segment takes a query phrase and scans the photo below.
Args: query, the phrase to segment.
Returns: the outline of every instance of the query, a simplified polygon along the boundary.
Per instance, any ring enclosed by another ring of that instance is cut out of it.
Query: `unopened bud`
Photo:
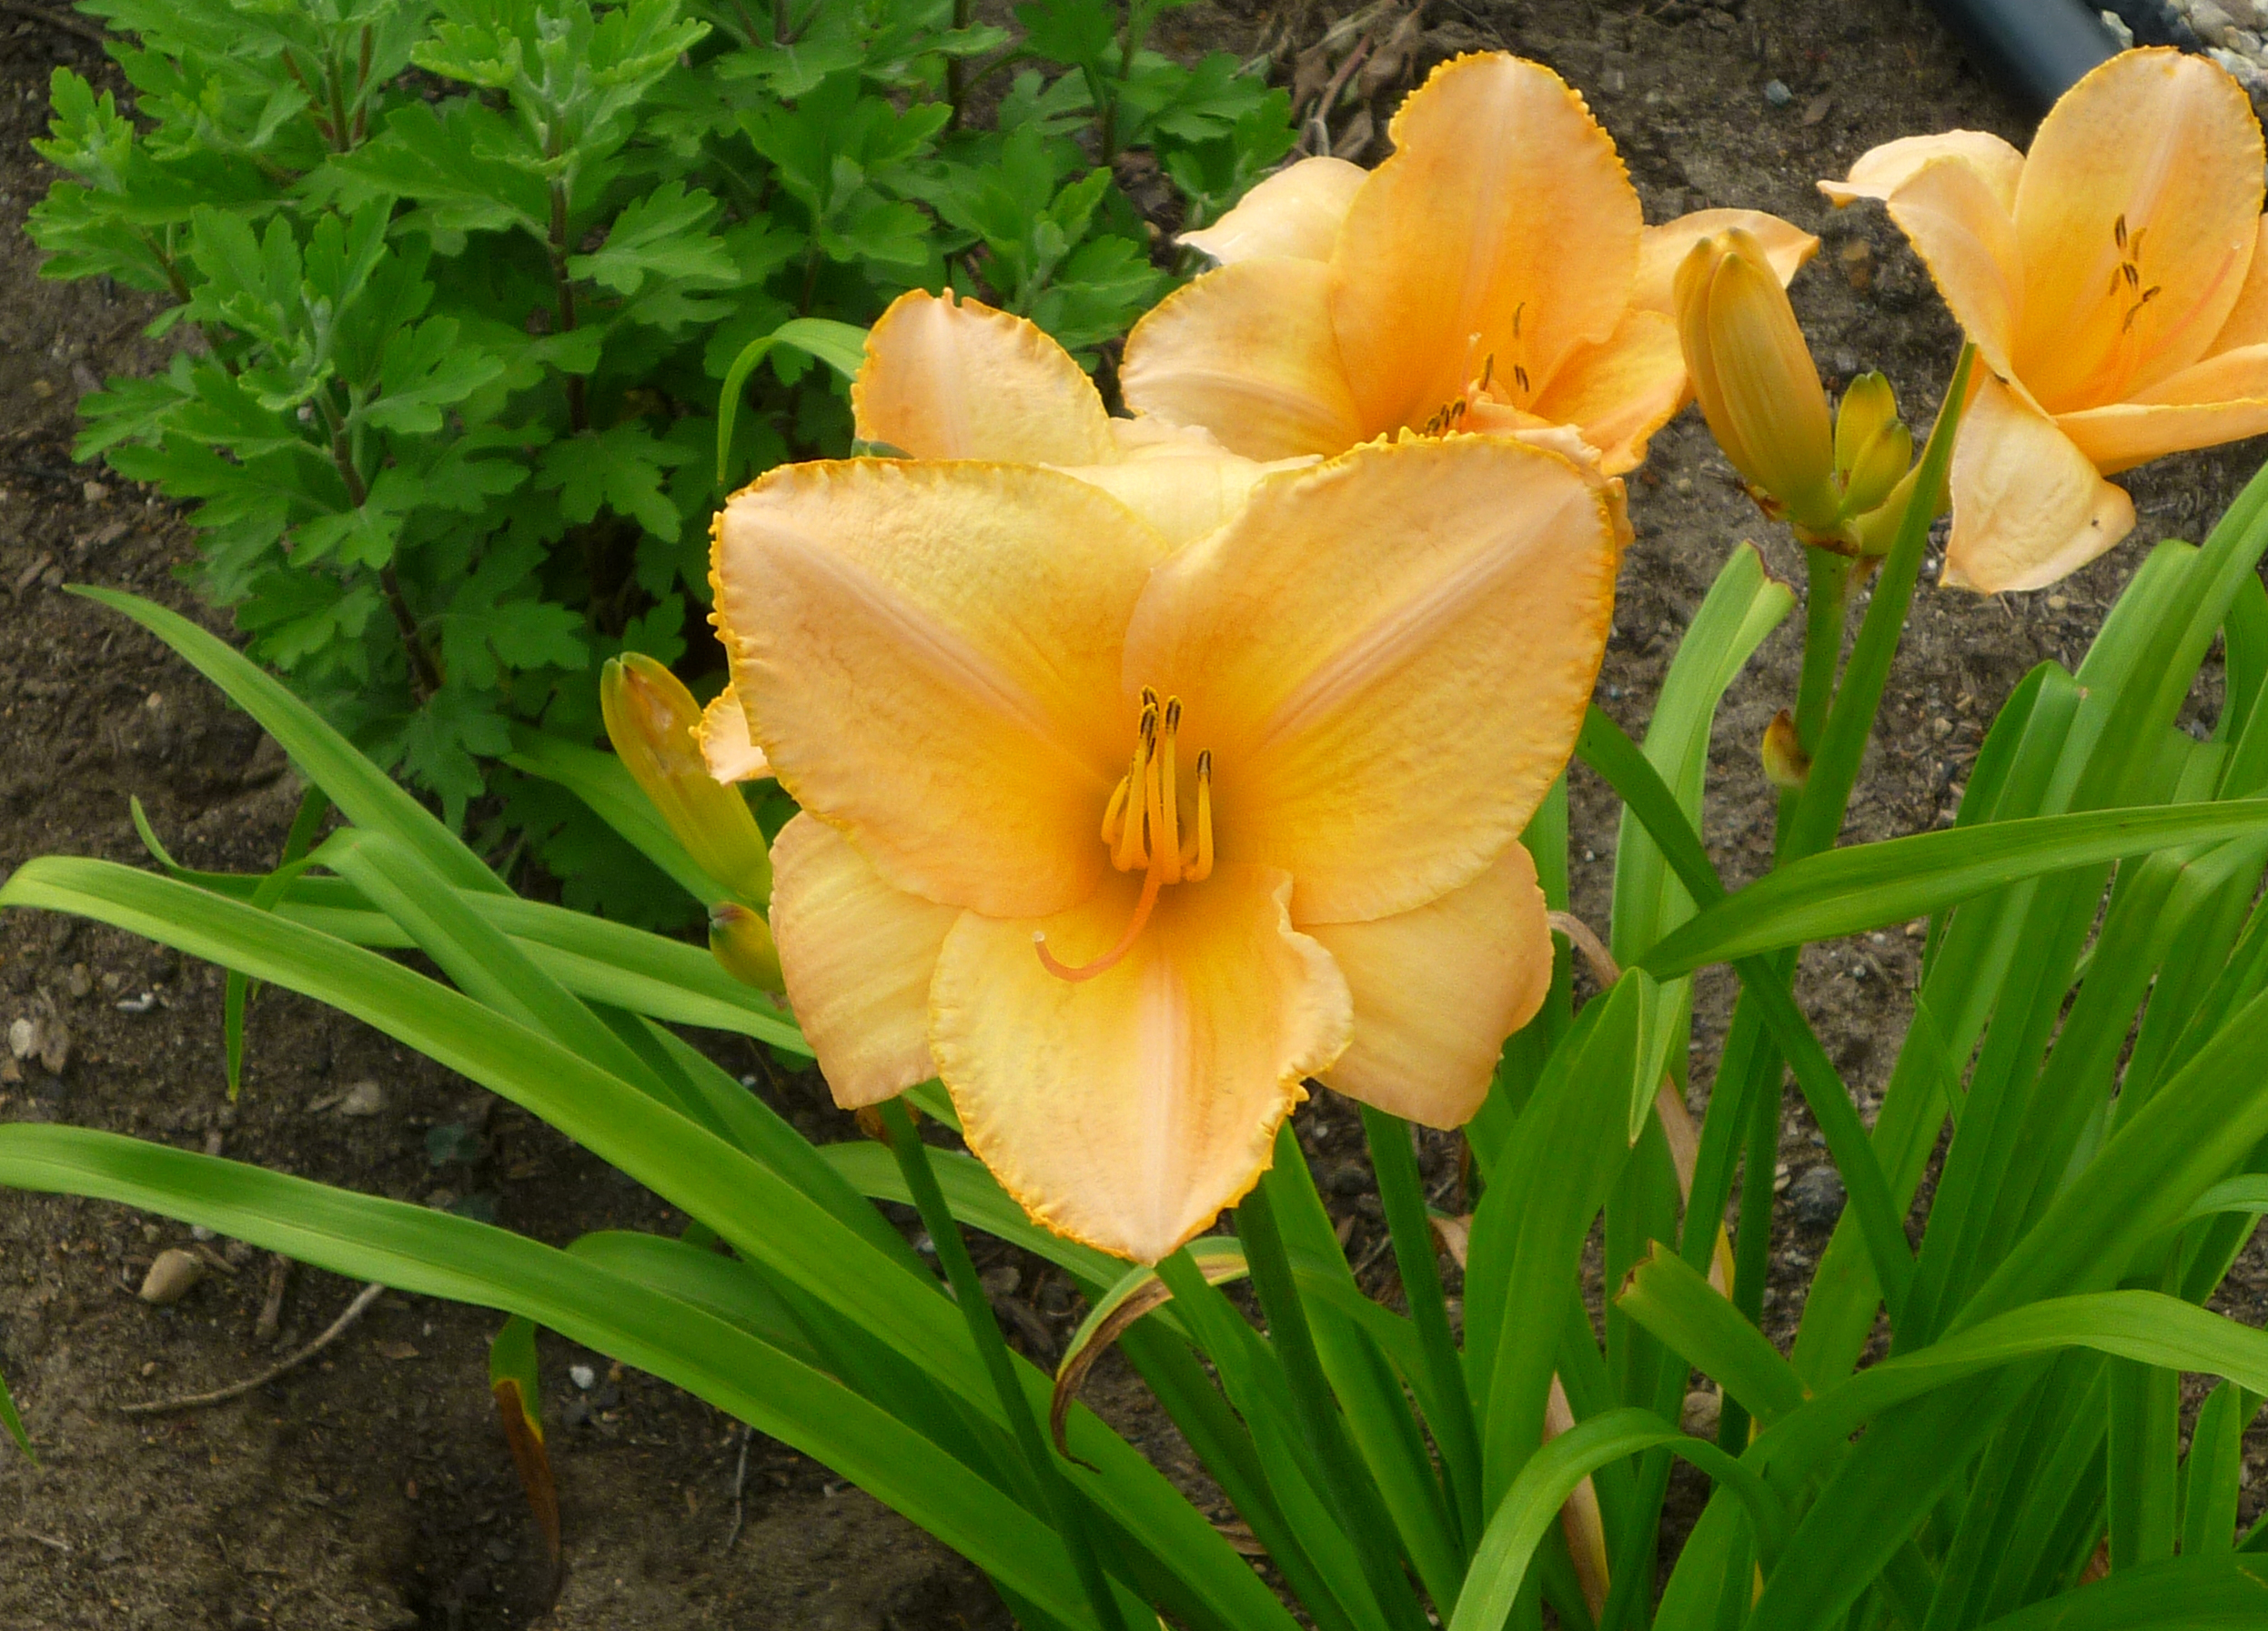
[[[738,903],[726,901],[711,908],[709,941],[713,957],[724,970],[741,983],[778,995],[784,988],[776,946],[767,922],[757,911]]]
[[[1806,533],[1833,534],[1843,513],[1835,476],[1834,436],[1823,389],[1799,326],[1767,253],[1752,235],[1736,227],[1698,241],[1681,265],[1675,282],[1675,303],[1682,350],[1697,398],[1717,442],[1769,510],[1780,513]]]
[[[640,654],[629,653],[606,664],[600,681],[602,710],[609,736],[621,760],[698,867],[734,899],[754,907],[769,902],[772,878],[768,849],[743,795],[712,778],[697,735],[703,713],[686,687],[660,663]]]
[[[1768,780],[1781,790],[1800,790],[1807,783],[1811,763],[1809,756],[1802,750],[1793,716],[1786,708],[1778,711],[1766,728],[1761,743],[1761,759]]]
[[[1885,377],[1872,371],[1852,381],[1845,392],[1836,419],[1835,458],[1843,517],[1848,521],[1880,508],[1911,465],[1912,432],[1899,419],[1895,397]]]

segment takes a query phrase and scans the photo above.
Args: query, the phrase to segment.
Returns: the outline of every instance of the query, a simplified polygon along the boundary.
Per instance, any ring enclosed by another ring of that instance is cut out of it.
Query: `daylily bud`
[[[1837,469],[1847,472],[1855,466],[1863,448],[1882,430],[1899,420],[1894,391],[1886,378],[1878,369],[1857,377],[1847,386],[1836,414],[1834,455]]]
[[[741,982],[777,995],[784,990],[777,951],[768,924],[755,911],[734,902],[723,901],[711,909],[710,946],[713,956],[724,970]]]
[[[1730,228],[1696,243],[1676,275],[1675,301],[1682,349],[1693,388],[1713,435],[1764,506],[1808,533],[1832,534],[1839,529],[1843,510],[1835,478],[1834,434],[1815,366],[1784,290],[1761,245],[1743,228]]]
[[[1808,781],[1811,760],[1801,749],[1793,716],[1786,708],[1779,710],[1766,727],[1761,744],[1761,758],[1768,780],[1781,790],[1800,790]]]
[[[768,848],[742,794],[711,779],[696,734],[702,712],[689,690],[663,665],[641,654],[629,653],[606,664],[600,682],[602,710],[609,736],[620,758],[700,869],[738,901],[758,908],[769,902],[772,877]]]

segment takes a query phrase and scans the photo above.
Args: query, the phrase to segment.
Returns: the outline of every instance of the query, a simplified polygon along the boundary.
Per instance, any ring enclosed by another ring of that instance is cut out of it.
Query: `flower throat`
[[[1201,881],[1213,871],[1214,851],[1211,812],[1211,753],[1202,750],[1196,758],[1194,818],[1184,826],[1179,800],[1176,741],[1183,707],[1177,696],[1161,701],[1154,689],[1144,687],[1133,765],[1111,795],[1102,821],[1101,839],[1119,871],[1144,871],[1144,889],[1130,920],[1114,946],[1093,961],[1076,966],[1063,963],[1047,948],[1043,933],[1034,933],[1034,948],[1044,969],[1059,978],[1077,982],[1098,976],[1118,963],[1136,943],[1165,884]]]

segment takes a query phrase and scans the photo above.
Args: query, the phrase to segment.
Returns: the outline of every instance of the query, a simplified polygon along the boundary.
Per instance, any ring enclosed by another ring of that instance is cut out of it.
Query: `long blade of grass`
[[[1668,978],[1714,961],[1733,961],[1789,946],[1843,936],[1926,915],[2031,878],[2155,851],[2250,837],[2268,829],[2268,799],[2172,807],[2120,809],[2039,817],[1918,834],[1840,850],[1791,862],[1707,909],[1664,938],[1640,962],[1659,977]]]

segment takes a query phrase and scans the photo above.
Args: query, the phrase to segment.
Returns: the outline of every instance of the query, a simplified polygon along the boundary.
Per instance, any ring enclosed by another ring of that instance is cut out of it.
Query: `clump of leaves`
[[[1143,47],[1161,0],[1044,0],[1018,9],[1019,32],[973,24],[964,0],[88,0],[133,90],[126,103],[59,69],[45,156],[66,172],[30,221],[51,277],[106,277],[170,298],[152,332],[185,330],[168,369],[87,398],[80,451],[196,508],[201,591],[234,611],[252,650],[459,824],[483,793],[557,873],[575,903],[650,923],[685,913],[691,902],[559,789],[499,761],[547,762],[531,731],[585,744],[598,734],[597,668],[627,649],[675,663],[702,630],[708,515],[725,489],[782,459],[849,451],[841,380],[783,344],[751,384],[718,468],[718,390],[748,345],[799,317],[864,325],[905,287],[953,286],[1031,317],[1076,351],[1108,340],[1172,281],[1111,162],[1131,146],[1151,150],[1192,225],[1219,214],[1292,145],[1287,98],[1224,54],[1183,67]]]

